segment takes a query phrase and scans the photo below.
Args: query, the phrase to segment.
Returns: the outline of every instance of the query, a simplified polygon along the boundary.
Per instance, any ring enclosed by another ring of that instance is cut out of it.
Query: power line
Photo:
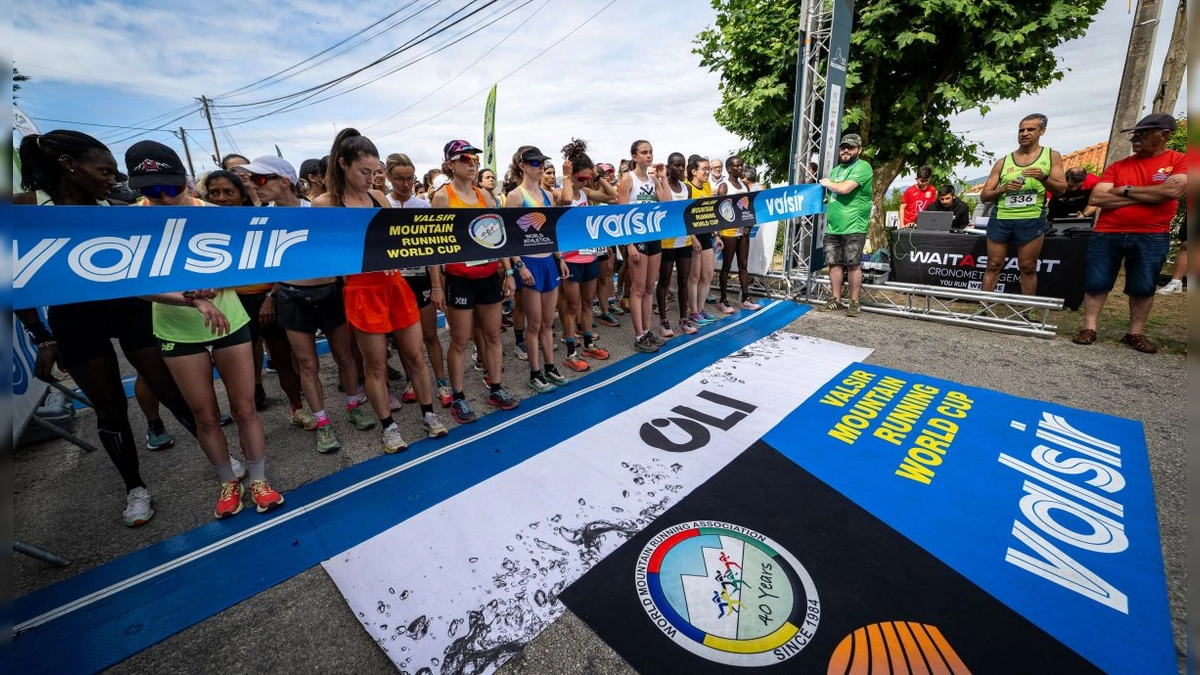
[[[229,98],[261,89],[272,84],[284,81],[309,70],[320,64],[316,59],[340,47],[411,6],[417,4],[417,0],[394,11],[348,37],[305,59],[248,85],[220,95],[215,98]],[[367,38],[333,54],[332,59],[354,50],[418,16],[442,2],[444,0],[433,0],[435,1],[410,16],[385,27]],[[286,77],[278,77],[286,73]],[[302,68],[306,63],[310,65]]]
[[[444,44],[441,48],[392,70],[350,88],[322,98],[314,99],[310,98],[293,102],[248,118],[243,118],[228,124],[227,126],[235,126],[248,123],[270,116],[301,109],[347,94],[412,65],[450,45],[453,41]],[[300,93],[312,93],[323,88],[327,90],[333,86],[382,62],[419,45],[451,29],[499,1],[491,0],[470,13],[444,26],[431,28],[429,33],[418,39],[397,49],[391,54],[378,60],[373,64],[360,68],[352,73]],[[278,97],[277,102],[296,96],[290,95],[285,97]]]
[[[262,107],[277,103],[281,103],[323,91],[392,58],[451,27],[498,1],[499,0],[489,0],[482,6],[461,19],[453,19],[458,14],[474,4],[477,0],[471,0],[468,4],[456,10],[446,17],[440,20],[432,27],[426,30],[426,34],[418,40],[406,44],[393,50],[362,67],[322,83],[293,93],[248,103],[218,104],[219,108],[247,108]],[[439,28],[440,24],[450,21],[453,20],[449,25]]]
[[[114,129],[136,131],[158,131],[159,129],[146,128],[142,127],[114,125],[89,122],[38,117],[29,116],[30,118],[40,122],[48,122],[62,124],[99,127]]]
[[[364,130],[372,129],[404,113],[428,99],[456,80],[498,48],[534,17],[544,10],[551,0],[545,0],[541,6],[536,9],[494,45],[469,64],[458,73],[441,84],[441,85],[402,109],[384,118],[373,124],[366,126]],[[527,6],[530,2],[526,2],[512,11],[515,11]]]
[[[556,46],[581,29],[618,1],[611,0],[594,13],[590,17],[537,54],[519,66],[498,79],[493,84],[500,83],[542,56],[552,48]],[[376,135],[377,139],[403,132],[430,121],[457,108],[483,93],[490,90],[493,85],[488,86],[468,96],[457,103],[433,115],[413,124],[393,132]]]

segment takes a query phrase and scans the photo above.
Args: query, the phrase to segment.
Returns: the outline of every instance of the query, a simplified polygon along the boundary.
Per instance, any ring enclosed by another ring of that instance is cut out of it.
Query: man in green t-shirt
[[[829,269],[830,283],[833,299],[818,308],[823,311],[846,309],[846,316],[859,316],[859,294],[862,282],[861,260],[869,226],[872,204],[872,188],[873,172],[869,163],[861,159],[862,139],[858,134],[845,134],[839,146],[839,164],[832,169],[828,178],[821,178],[819,183],[828,190],[826,217],[827,221],[824,239],[824,252]],[[843,277],[849,277],[849,306],[843,306],[841,300]]]

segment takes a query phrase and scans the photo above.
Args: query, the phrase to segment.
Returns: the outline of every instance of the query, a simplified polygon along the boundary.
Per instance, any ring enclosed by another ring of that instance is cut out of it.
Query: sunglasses
[[[582,182],[586,182],[591,180],[594,178],[594,174],[574,174],[574,178],[578,181]]]
[[[524,162],[534,169],[538,168],[544,168],[544,160],[533,159],[531,160],[527,160]]]
[[[478,165],[480,162],[478,156],[471,154],[462,154],[452,158],[452,162],[453,161],[461,162],[473,165]]]
[[[151,199],[157,199],[165,196],[171,198],[176,197],[186,190],[186,186],[147,186],[137,189],[141,194]]]
[[[250,174],[250,181],[255,185],[259,187],[265,186],[271,179],[281,178],[281,176],[274,174],[268,175]]]
[[[404,177],[395,177],[391,180],[396,183],[413,183],[415,180],[415,176]]]

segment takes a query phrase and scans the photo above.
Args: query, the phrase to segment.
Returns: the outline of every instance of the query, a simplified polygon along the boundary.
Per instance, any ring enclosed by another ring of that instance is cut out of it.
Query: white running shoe
[[[123,514],[123,523],[128,527],[136,527],[149,521],[155,515],[151,503],[153,499],[145,487],[136,487],[127,494],[127,505]]]
[[[397,423],[393,423],[382,431],[382,448],[384,453],[391,454],[405,450],[409,446],[403,438]]]
[[[1183,292],[1183,286],[1181,280],[1172,279],[1162,287],[1157,290],[1155,294],[1166,295]]]

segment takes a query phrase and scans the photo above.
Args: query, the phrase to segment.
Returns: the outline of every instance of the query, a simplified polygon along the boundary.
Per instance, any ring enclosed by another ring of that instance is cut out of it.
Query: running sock
[[[425,415],[433,413],[433,408],[432,403],[428,404],[419,404],[422,413],[422,417],[426,416]]]
[[[244,462],[247,472],[247,476],[250,481],[265,480],[265,457],[258,460],[252,461],[248,460]]]
[[[498,392],[502,389],[502,385],[498,383],[490,383],[489,386],[490,392],[494,394]]]
[[[232,463],[230,459],[228,459],[222,464],[213,465],[216,471],[219,479],[222,483],[232,482],[238,480],[232,467]]]
[[[330,423],[327,417],[327,415],[324,409],[314,412],[314,418],[316,419],[318,427],[325,426],[329,425]]]
[[[542,375],[542,371],[532,368],[530,370],[530,382]]]
[[[568,355],[574,355],[576,351],[576,346],[577,344],[575,338],[566,338],[565,341],[566,350]]]
[[[464,392],[460,391],[453,391],[452,394],[454,400],[465,400],[465,396]]]
[[[524,343],[525,329],[514,329],[514,333],[515,341],[519,343]]]
[[[385,417],[380,417],[379,419],[381,428],[386,429],[395,423],[393,418],[390,414]]]
[[[150,430],[154,433],[158,435],[165,433],[165,427],[163,422],[160,418],[156,420],[148,420],[148,425]]]
[[[548,374],[551,373],[559,375],[556,366],[552,364],[546,364],[544,367],[544,372]]]
[[[583,335],[584,348],[590,348],[593,346],[594,338],[594,334],[591,332],[584,332]]]
[[[442,387],[449,386],[448,379],[442,378],[438,378],[434,381],[436,381],[436,387]]]
[[[357,395],[347,396],[346,406],[346,410],[349,411],[355,409],[360,404],[360,400]]]

